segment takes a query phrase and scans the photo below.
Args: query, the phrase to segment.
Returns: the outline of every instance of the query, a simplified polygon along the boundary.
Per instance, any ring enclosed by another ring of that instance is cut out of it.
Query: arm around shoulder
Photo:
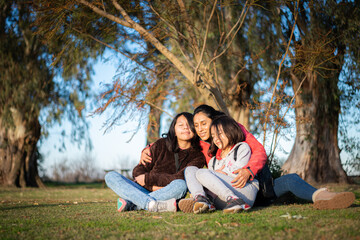
[[[251,156],[248,163],[242,168],[250,169],[249,170],[251,174],[251,181],[255,176],[264,166],[266,164],[267,158],[266,152],[263,146],[252,134],[247,131],[245,127],[240,124],[239,124],[241,128],[245,135],[245,141],[249,146],[251,150]]]

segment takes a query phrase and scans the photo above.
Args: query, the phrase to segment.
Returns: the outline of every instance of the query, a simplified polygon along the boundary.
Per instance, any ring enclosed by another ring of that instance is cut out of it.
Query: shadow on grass
[[[59,182],[49,181],[44,182],[45,186],[49,188],[71,188],[69,189],[76,188],[80,188],[93,189],[91,188],[98,189],[102,189],[107,187],[103,180],[101,180],[97,181],[88,183],[84,182],[72,183]]]
[[[1,210],[13,210],[18,209],[35,208],[40,208],[38,209],[45,207],[65,207],[82,205],[91,204],[105,204],[109,202],[80,202],[80,203],[73,204],[75,203],[56,203],[52,204],[46,203],[47,204],[42,204],[34,205],[36,204],[28,205],[30,204],[25,205],[8,207],[0,207]]]

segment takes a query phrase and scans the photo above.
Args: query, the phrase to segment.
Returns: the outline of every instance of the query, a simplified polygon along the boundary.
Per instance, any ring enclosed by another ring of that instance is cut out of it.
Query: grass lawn
[[[102,188],[101,184],[49,186],[45,189],[26,189],[0,188],[0,239],[360,239],[360,185],[330,185],[330,189],[340,191],[344,190],[355,192],[357,201],[349,208],[340,210],[315,210],[310,203],[298,203],[275,205],[265,208],[254,208],[248,212],[233,214],[224,214],[220,211],[208,214],[186,214],[181,212],[173,213],[150,213],[146,211],[137,211],[120,213],[116,211],[116,196],[109,188]]]

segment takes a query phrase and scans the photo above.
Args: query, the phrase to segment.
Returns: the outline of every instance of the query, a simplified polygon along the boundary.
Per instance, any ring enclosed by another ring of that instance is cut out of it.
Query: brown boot
[[[193,213],[193,209],[195,202],[196,201],[192,198],[188,198],[184,199],[181,199],[178,204],[180,210],[185,213]]]
[[[325,188],[321,188],[314,192],[313,196],[312,197],[314,204],[314,208],[319,209],[341,209],[349,207],[354,201],[355,197],[354,193],[350,192],[342,192],[338,193],[334,192],[330,192]]]

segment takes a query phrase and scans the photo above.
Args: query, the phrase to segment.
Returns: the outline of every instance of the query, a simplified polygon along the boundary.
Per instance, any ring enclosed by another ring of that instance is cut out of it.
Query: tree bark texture
[[[294,144],[289,157],[282,167],[285,173],[296,173],[307,182],[314,183],[324,183],[335,182],[344,183],[348,182],[347,176],[342,167],[340,159],[337,134],[338,128],[338,118],[340,110],[340,104],[337,85],[338,79],[337,77],[322,79],[314,72],[308,72],[302,88],[302,93],[296,96],[296,106],[295,110],[296,118],[296,136]],[[299,78],[293,74],[292,78],[293,82],[293,88],[295,92],[300,83]]]
[[[43,187],[43,185],[38,174],[37,153],[37,143],[40,137],[40,130],[41,128],[38,120],[28,123],[24,120],[20,111],[12,108],[12,115],[14,123],[14,128],[5,128],[0,120],[0,185],[4,186],[29,187]]]
[[[347,176],[341,165],[340,152],[338,145],[338,125],[340,110],[340,92],[338,87],[339,77],[345,62],[345,53],[346,47],[345,43],[340,36],[345,33],[339,22],[333,21],[328,21],[328,17],[319,12],[323,5],[318,2],[314,2],[310,7],[309,16],[303,11],[299,14],[296,23],[300,33],[298,40],[293,43],[294,51],[290,52],[292,65],[290,72],[293,90],[296,95],[295,103],[296,125],[296,136],[294,145],[288,159],[282,167],[287,173],[298,173],[304,180],[314,183],[326,183],[333,182],[344,183],[348,182]],[[304,3],[300,2],[300,9],[306,7]],[[289,9],[296,9],[293,4]]]
[[[150,110],[148,118],[149,118],[147,129],[147,144],[153,143],[157,140],[159,139],[160,124],[162,111],[151,106],[150,105]]]

